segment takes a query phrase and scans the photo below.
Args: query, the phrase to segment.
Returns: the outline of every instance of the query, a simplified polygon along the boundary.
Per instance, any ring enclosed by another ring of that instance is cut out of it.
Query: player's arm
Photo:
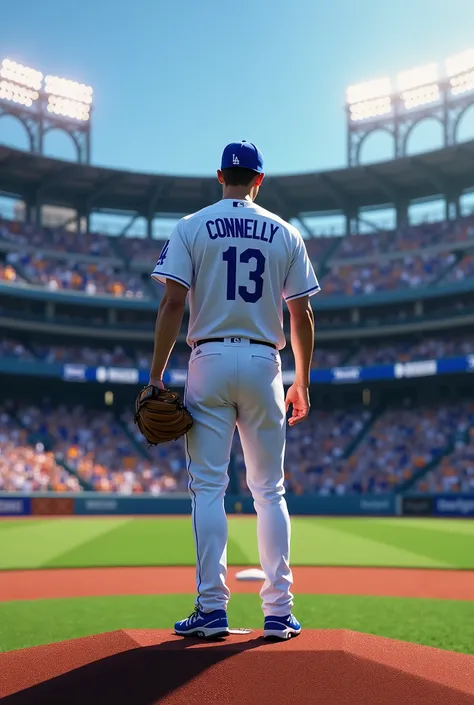
[[[184,313],[188,288],[171,279],[166,279],[166,291],[159,308],[155,326],[154,349],[152,363],[150,373],[150,383],[161,387],[163,374],[179,333]]]
[[[314,316],[308,299],[321,289],[308,256],[304,242],[299,233],[294,231],[295,245],[292,258],[284,285],[284,296],[290,313],[291,343],[295,359],[296,373],[294,382],[287,392],[286,403],[286,408],[292,407],[292,415],[289,420],[290,426],[298,423],[307,417],[310,405],[309,398],[310,371],[314,342]]]
[[[295,379],[293,385],[289,388],[286,398],[286,410],[292,405],[292,415],[288,422],[291,426],[305,419],[308,415],[310,406],[309,395],[310,373],[314,344],[314,317],[308,295],[287,301],[290,317],[290,327],[291,343],[295,360]]]
[[[187,244],[183,225],[181,220],[171,235],[169,241],[164,244],[157,262],[152,274],[152,278],[159,283],[166,286],[165,294],[158,311],[155,328],[154,353],[150,373],[150,383],[162,387],[162,377],[179,332],[184,312],[187,293],[191,285],[193,269],[190,253]]]

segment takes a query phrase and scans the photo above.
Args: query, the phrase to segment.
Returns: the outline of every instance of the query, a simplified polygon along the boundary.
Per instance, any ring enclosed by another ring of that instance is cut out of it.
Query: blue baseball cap
[[[245,168],[259,173],[263,173],[263,156],[260,150],[252,143],[243,140],[240,142],[229,143],[224,149],[221,162],[221,169],[232,168]]]

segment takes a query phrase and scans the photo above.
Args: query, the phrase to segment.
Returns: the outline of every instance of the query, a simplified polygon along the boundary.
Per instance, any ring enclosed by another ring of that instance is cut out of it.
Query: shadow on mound
[[[366,705],[474,705],[474,657],[351,632],[326,630],[309,632],[287,643],[267,644],[258,633],[244,636],[234,636],[224,641],[212,642],[179,639],[164,632],[150,631],[114,632],[0,655],[0,696],[5,695],[4,705],[82,705],[111,704],[151,705],[158,702],[172,705],[221,703],[227,705],[259,704]]]

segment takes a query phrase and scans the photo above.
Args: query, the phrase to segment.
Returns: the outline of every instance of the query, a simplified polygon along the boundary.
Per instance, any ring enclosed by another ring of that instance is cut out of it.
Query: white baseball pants
[[[257,515],[257,531],[260,560],[266,579],[260,593],[264,615],[285,616],[292,612],[293,598],[291,591],[292,575],[289,565],[290,541],[290,521],[284,494],[284,462],[286,418],[280,356],[277,351],[267,346],[252,344],[246,338],[228,338],[222,343],[216,342],[206,343],[194,349],[190,357],[186,395],[186,403],[195,423],[187,435],[186,445],[196,554],[197,606],[204,612],[226,608],[230,595],[226,582],[228,526],[224,506],[232,439],[237,425],[244,454],[248,486],[252,494]]]

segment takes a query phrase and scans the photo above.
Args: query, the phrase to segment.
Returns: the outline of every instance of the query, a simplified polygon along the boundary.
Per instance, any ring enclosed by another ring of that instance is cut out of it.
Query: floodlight
[[[474,69],[474,48],[471,48],[459,54],[447,58],[445,62],[447,74],[450,78]]]
[[[45,77],[45,92],[53,95],[58,96],[89,105],[92,103],[92,97],[93,91],[92,87],[63,78],[49,75]]]
[[[406,71],[400,72],[397,76],[397,84],[399,91],[407,91],[411,89],[432,84],[437,84],[439,72],[437,63],[431,63]]]
[[[10,81],[4,80],[0,80],[0,100],[4,100],[28,107],[31,107],[33,103],[38,99],[39,95],[38,91],[32,89],[27,87],[18,85]]]
[[[454,96],[469,92],[474,90],[474,70],[455,76],[450,79],[451,88],[451,92]]]
[[[0,77],[8,81],[33,89],[37,91],[40,90],[43,77],[41,72],[8,59],[3,59],[0,71]]]
[[[350,105],[373,99],[390,95],[392,89],[390,77],[383,77],[385,78],[376,79],[366,82],[349,86],[346,91],[346,95],[347,103]]]
[[[82,121],[88,121],[90,117],[90,106],[73,100],[57,96],[52,95],[48,96],[47,111],[56,115],[70,118]]]
[[[451,91],[452,95],[460,95],[474,90],[474,49],[471,48],[459,54],[453,56],[446,59],[446,71],[450,79]]]
[[[349,106],[350,118],[353,121],[359,121],[377,117],[389,114],[392,109],[392,104],[390,95],[382,98],[377,98],[353,104]]]
[[[349,86],[346,92],[346,99],[349,107],[350,119],[353,121],[359,121],[384,115],[390,113],[392,108],[390,95],[391,91],[391,81],[389,77],[384,77],[366,82]]]
[[[404,105],[407,110],[437,102],[440,98],[441,94],[438,84],[433,84],[416,88],[402,92],[401,96]]]

